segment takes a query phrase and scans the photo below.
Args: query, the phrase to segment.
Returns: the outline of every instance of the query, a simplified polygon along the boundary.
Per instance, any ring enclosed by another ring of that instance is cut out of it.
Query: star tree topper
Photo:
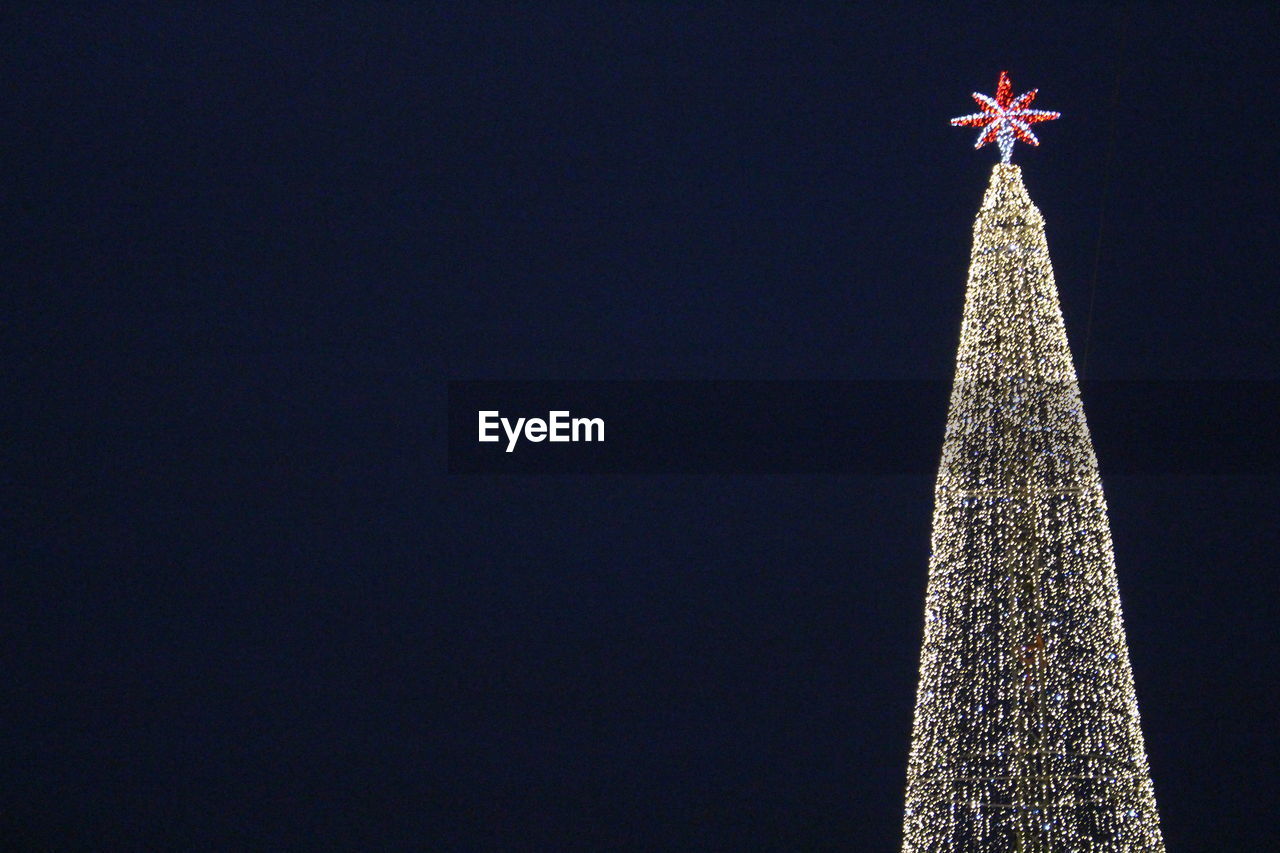
[[[1007,71],[1001,71],[994,99],[976,92],[971,95],[981,108],[982,112],[951,119],[951,126],[976,126],[982,128],[974,148],[980,148],[991,142],[996,142],[1001,152],[1003,163],[1009,163],[1016,139],[1038,147],[1039,141],[1030,128],[1031,124],[1060,118],[1060,112],[1028,109],[1039,90],[1033,89],[1014,98]]]

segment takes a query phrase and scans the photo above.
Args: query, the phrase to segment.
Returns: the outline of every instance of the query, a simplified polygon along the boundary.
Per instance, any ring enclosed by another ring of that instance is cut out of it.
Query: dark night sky
[[[922,615],[933,483],[928,476],[445,476],[445,381],[452,379],[760,378],[765,379],[949,378],[957,337],[972,222],[995,154],[946,124],[1009,68],[1016,90],[1040,87],[1039,105],[1064,113],[1015,157],[1046,222],[1068,327],[1080,363],[1099,248],[1087,377],[1279,379],[1275,10],[1262,5],[1005,6],[945,14],[923,7],[754,4],[507,5],[354,3],[344,6],[192,4],[41,6],[3,13],[6,397],[3,626],[0,835],[30,849],[897,849]],[[1189,477],[1174,471],[1105,479],[1138,692],[1166,838],[1173,853],[1276,850],[1276,477]]]

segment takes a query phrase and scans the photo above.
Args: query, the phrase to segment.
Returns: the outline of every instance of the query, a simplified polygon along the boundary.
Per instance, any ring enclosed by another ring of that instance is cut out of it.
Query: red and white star
[[[991,142],[996,142],[1001,152],[1003,163],[1010,163],[1014,142],[1019,140],[1038,147],[1039,141],[1030,128],[1031,124],[1060,118],[1060,112],[1028,109],[1039,90],[1034,89],[1014,98],[1007,71],[1001,71],[996,94],[994,98],[974,92],[972,96],[983,112],[951,119],[951,126],[974,126],[982,128],[974,148],[980,148]]]

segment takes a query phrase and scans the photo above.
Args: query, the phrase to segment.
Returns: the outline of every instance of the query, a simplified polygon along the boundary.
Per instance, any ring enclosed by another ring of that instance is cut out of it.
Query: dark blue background
[[[351,4],[38,4],[3,12],[5,424],[3,609],[3,837],[33,849],[893,849],[898,842],[928,549],[932,483],[928,476],[445,476],[445,392],[447,379],[948,379],[957,337],[972,223],[995,154],[946,124],[1008,68],[1017,91],[1040,86],[1039,105],[1064,113],[1015,157],[1045,218],[1072,345],[1087,377],[1279,379],[1275,130],[1277,14],[1270,5],[998,5],[952,12],[888,4]],[[1276,478],[1116,477],[1106,481],[1140,703],[1168,845],[1177,852],[1274,849]]]

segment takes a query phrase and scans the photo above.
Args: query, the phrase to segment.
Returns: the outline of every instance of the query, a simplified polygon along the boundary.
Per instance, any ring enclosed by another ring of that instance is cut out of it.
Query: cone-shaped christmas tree
[[[995,166],[977,219],[955,375],[936,491],[920,675],[908,772],[903,850],[912,853],[1032,853],[1164,851],[1126,645],[1104,497],[1064,327],[1040,213],[1027,195],[1018,166],[1007,163],[1010,138],[1004,162]],[[1029,96],[1013,100],[1003,74],[999,92],[982,114],[956,121],[967,125],[990,118],[978,145],[1015,136]]]

